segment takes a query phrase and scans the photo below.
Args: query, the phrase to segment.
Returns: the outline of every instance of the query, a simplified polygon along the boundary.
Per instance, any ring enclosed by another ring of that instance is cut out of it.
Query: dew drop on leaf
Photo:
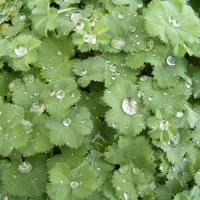
[[[94,27],[96,25],[96,21],[94,20],[93,19],[90,23],[91,27]]]
[[[126,193],[124,193],[123,196],[124,196],[124,200],[129,200],[129,195]]]
[[[76,13],[72,13],[70,17],[71,21],[75,24],[76,24],[80,21],[81,17],[81,14],[77,12]]]
[[[109,71],[114,73],[115,71],[116,73],[116,66],[112,64],[109,66]]]
[[[85,26],[83,22],[78,22],[75,28],[77,30],[75,31],[80,31],[84,29]]]
[[[36,102],[34,103],[33,103],[31,108],[30,109],[31,112],[36,112],[34,113],[42,114],[44,112],[45,108],[44,104],[41,104],[37,102]]]
[[[124,19],[124,15],[122,13],[118,13],[117,17],[121,20],[122,19]]]
[[[180,25],[180,22],[176,19],[172,17],[169,18],[169,22],[172,26],[177,27],[181,26]]]
[[[175,57],[171,56],[168,56],[166,61],[169,66],[173,66],[176,65],[176,61]]]
[[[14,53],[19,57],[23,57],[27,54],[28,50],[27,50],[26,46],[22,45],[19,45],[14,49]]]
[[[118,50],[122,50],[125,44],[125,41],[122,39],[112,39],[111,44],[112,47]]]
[[[148,51],[152,50],[154,47],[154,41],[152,39],[149,39],[146,41],[146,45],[145,50]]]
[[[122,174],[127,174],[128,172],[128,167],[126,166],[122,166],[124,167],[120,167],[119,172]]]
[[[86,33],[83,37],[83,40],[85,43],[94,44],[92,45],[96,44],[96,36],[94,34],[90,33]]]
[[[32,167],[31,163],[30,163],[26,161],[22,162],[20,165],[19,163],[18,170],[19,172],[23,174],[26,174],[31,172],[32,168]]]
[[[66,93],[62,90],[58,90],[55,95],[56,95],[56,98],[60,100],[62,100],[64,98],[65,94]]]
[[[133,99],[129,97],[127,98],[125,98],[122,102],[122,108],[125,113],[129,115],[133,115],[136,114],[137,110],[137,102]]]
[[[78,187],[79,187],[80,184],[78,182],[74,181],[73,180],[70,184],[71,188],[74,189]]]
[[[144,97],[144,93],[141,91],[139,91],[137,95],[138,95],[139,99],[140,98]]]
[[[80,72],[80,76],[85,76],[87,74],[87,70],[83,70]]]
[[[160,122],[160,126],[159,124],[161,130],[165,131],[169,129],[169,122],[165,120],[161,120]]]
[[[137,30],[135,26],[131,25],[129,26],[129,30],[132,34],[133,33]]]
[[[177,112],[176,115],[177,118],[182,118],[183,116],[183,112]]]
[[[69,127],[71,124],[71,119],[70,118],[66,118],[63,120],[63,124],[65,127]]]

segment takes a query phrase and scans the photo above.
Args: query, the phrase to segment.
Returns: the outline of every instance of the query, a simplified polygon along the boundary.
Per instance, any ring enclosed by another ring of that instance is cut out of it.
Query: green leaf
[[[64,144],[72,148],[76,148],[80,146],[82,144],[84,136],[90,134],[92,129],[92,123],[90,119],[90,114],[87,108],[83,107],[79,108],[72,108],[67,112],[65,117],[61,118],[59,118],[51,117],[46,124],[47,128],[51,131],[49,133],[51,142],[56,145],[64,145]]]
[[[176,4],[175,1],[167,1],[153,0],[149,5],[145,12],[146,28],[147,32],[152,36],[159,36],[164,42],[172,45],[175,53],[183,55],[187,52],[191,55],[194,54],[193,49],[194,45],[199,41],[200,31],[200,22],[198,18],[190,6],[184,3],[184,1],[181,2],[180,5]]]
[[[45,187],[47,179],[46,167],[45,166],[46,156],[42,154],[34,157],[29,158],[24,162],[22,162],[18,160],[12,160],[11,162],[4,166],[4,168],[1,173],[1,178],[3,185],[4,190],[10,194],[16,196],[23,197],[38,197],[42,195],[45,191]],[[22,167],[27,171],[22,171]],[[24,163],[25,167],[23,167]]]
[[[87,162],[83,162],[80,166],[74,169],[70,169],[68,165],[65,163],[57,163],[50,171],[50,178],[49,176],[50,182],[47,186],[47,190],[50,197],[56,200],[63,200],[67,198],[69,198],[73,200],[77,199],[81,199],[85,198],[95,190],[97,186],[96,179],[95,175],[89,164]]]

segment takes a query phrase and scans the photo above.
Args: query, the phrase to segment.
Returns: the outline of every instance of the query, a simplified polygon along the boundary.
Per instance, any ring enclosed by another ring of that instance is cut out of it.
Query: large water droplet
[[[124,193],[123,196],[124,196],[124,200],[129,200],[129,196],[128,193]]]
[[[129,115],[133,115],[136,114],[137,110],[137,102],[133,99],[129,97],[127,98],[125,98],[122,102],[122,108],[125,113]]]
[[[85,26],[83,22],[78,22],[75,29],[77,30],[75,31],[79,31],[83,30]]]
[[[169,122],[165,120],[161,120],[163,121],[160,121],[160,129],[164,131],[165,131],[169,129]]]
[[[122,50],[125,45],[125,41],[122,39],[112,39],[111,44],[112,47],[118,50]]]
[[[63,120],[63,124],[65,127],[69,127],[71,124],[71,119],[70,118],[66,118]]]
[[[174,147],[179,144],[180,140],[180,135],[177,131],[177,133],[170,133],[170,141],[169,139],[168,145],[171,145],[169,146]]]
[[[90,32],[91,33],[86,33],[83,38],[83,40],[85,43],[94,44],[92,45],[96,44],[96,36]]]
[[[176,65],[176,61],[175,57],[171,56],[168,56],[166,61],[168,65],[172,66]]]
[[[31,108],[30,109],[31,112],[36,112],[34,113],[42,114],[44,112],[45,108],[44,104],[41,104],[37,102],[36,102],[34,103],[33,103]]]
[[[177,112],[176,115],[177,118],[182,118],[183,116],[183,112]]]
[[[180,25],[180,22],[176,19],[172,17],[169,18],[169,22],[172,26],[177,27],[181,26]]]
[[[28,51],[26,47],[27,46],[22,45],[18,45],[14,50],[14,52],[18,57],[22,57],[26,55]]]
[[[22,162],[18,167],[18,171],[23,174],[26,174],[31,172],[32,168],[32,167],[31,163],[30,163],[26,161]]]
[[[66,93],[62,90],[58,90],[56,93],[56,98],[60,100],[62,100],[64,98],[65,94]]]
[[[74,189],[78,187],[79,187],[80,184],[78,182],[74,181],[73,180],[70,184],[71,188]]]

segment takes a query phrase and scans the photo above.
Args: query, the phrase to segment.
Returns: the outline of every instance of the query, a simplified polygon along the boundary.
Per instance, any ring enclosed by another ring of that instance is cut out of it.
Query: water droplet
[[[182,118],[183,116],[183,112],[177,112],[176,115],[177,118]]]
[[[177,144],[178,146],[178,144],[180,140],[180,135],[177,131],[177,133],[167,132],[162,132],[161,135],[161,139],[160,137],[161,142],[162,142],[166,145],[168,145],[172,147],[175,147]]]
[[[116,189],[117,191],[121,191],[121,187],[119,186],[117,186]]]
[[[138,8],[142,8],[143,7],[143,3],[139,3],[138,6]]]
[[[132,34],[133,33],[137,30],[135,26],[131,25],[129,26],[129,30]]]
[[[149,39],[146,41],[146,45],[145,50],[148,51],[152,50],[154,47],[154,41],[152,39]]]
[[[83,40],[85,43],[94,44],[92,45],[96,44],[96,36],[90,32],[91,33],[86,33],[83,38]]]
[[[25,21],[26,17],[25,15],[21,15],[20,18],[21,21]]]
[[[149,101],[152,101],[153,99],[150,95],[148,98]]]
[[[70,17],[71,21],[76,24],[80,21],[81,17],[81,14],[77,12],[78,13],[72,13]]]
[[[144,97],[144,93],[141,91],[139,91],[137,95],[138,95],[139,99],[140,98]]]
[[[65,127],[69,127],[71,124],[71,119],[70,118],[66,118],[63,120],[63,124]]]
[[[83,30],[85,26],[83,22],[78,22],[75,28],[77,32],[78,31],[82,31]]]
[[[169,18],[169,22],[172,26],[177,27],[181,26],[180,25],[180,22],[176,19],[172,17]]]
[[[52,91],[49,95],[51,96],[55,96],[56,95],[56,91]]]
[[[122,166],[124,167],[120,167],[119,172],[122,174],[127,174],[128,172],[128,167],[126,166]]]
[[[34,113],[42,114],[44,112],[45,108],[44,104],[41,104],[37,102],[36,102],[34,103],[33,103],[31,108],[30,109],[31,112],[36,112]]]
[[[82,70],[79,75],[81,76],[85,76],[87,74],[87,70]]]
[[[34,75],[30,74],[27,75],[23,77],[24,82],[28,82],[32,83],[33,82],[35,78]]]
[[[137,102],[133,99],[129,97],[127,98],[125,98],[122,102],[122,108],[125,113],[129,115],[133,115],[136,114],[137,110]]]
[[[1,200],[8,200],[8,196],[3,196],[3,199]]]
[[[129,196],[128,193],[124,193],[123,196],[124,196],[124,200],[129,200]]]
[[[117,17],[121,20],[122,19],[124,19],[124,15],[122,13],[118,13]]]
[[[115,71],[116,73],[116,66],[112,64],[109,66],[109,71],[114,73]]]
[[[78,182],[74,181],[73,180],[70,184],[71,188],[74,189],[78,187],[79,187],[80,184]]]
[[[160,129],[164,131],[165,131],[169,129],[169,122],[165,120],[161,120],[163,121],[160,121]]]
[[[32,168],[32,167],[31,163],[30,163],[26,161],[22,162],[20,165],[19,163],[18,170],[19,172],[23,174],[26,174],[31,172]]]
[[[176,61],[175,57],[171,56],[168,56],[166,61],[168,65],[172,66],[176,65]]]
[[[61,56],[63,54],[61,53],[63,52],[59,51],[58,50],[57,55]]]
[[[28,52],[27,48],[23,45],[18,45],[14,50],[14,52],[17,56],[21,58],[22,57],[24,57],[27,53]]]
[[[125,41],[122,39],[112,39],[111,44],[112,47],[118,50],[122,50],[125,45]]]
[[[93,19],[90,23],[91,27],[94,27],[96,25],[96,21],[94,20]]]
[[[32,132],[32,123],[30,121],[26,120],[22,119],[24,120],[21,120],[21,124],[25,127],[26,131],[26,133],[28,133]]]
[[[62,100],[64,98],[65,94],[66,93],[62,90],[58,90],[56,93],[56,98],[60,100]]]

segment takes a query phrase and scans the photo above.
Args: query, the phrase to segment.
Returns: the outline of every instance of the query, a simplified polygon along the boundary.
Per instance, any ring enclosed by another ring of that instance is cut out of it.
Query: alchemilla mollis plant
[[[200,200],[200,18],[200,2],[196,0],[0,0],[0,200],[7,200],[194,200]]]

